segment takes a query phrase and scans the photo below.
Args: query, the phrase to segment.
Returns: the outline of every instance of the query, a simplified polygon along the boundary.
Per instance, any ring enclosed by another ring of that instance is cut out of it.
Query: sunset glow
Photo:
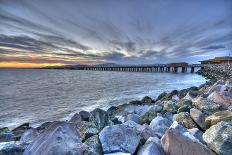
[[[14,62],[0,62],[0,68],[39,68],[43,67],[56,66],[62,66],[65,64],[59,63],[30,63]]]

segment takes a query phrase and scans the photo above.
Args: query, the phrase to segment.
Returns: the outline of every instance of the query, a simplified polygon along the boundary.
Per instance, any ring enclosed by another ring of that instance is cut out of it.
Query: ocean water
[[[106,109],[113,105],[118,105],[126,103],[132,100],[141,99],[147,95],[156,98],[161,93],[165,91],[169,92],[175,89],[179,90],[185,88],[192,86],[198,86],[206,81],[202,76],[196,74],[186,73],[154,73],[130,72],[90,71],[68,70],[23,69],[22,69],[0,69],[0,127],[4,127],[6,126],[12,128],[26,122],[30,122],[35,126],[45,121],[64,120],[68,119],[75,113],[81,110],[85,110],[90,111],[97,107]]]

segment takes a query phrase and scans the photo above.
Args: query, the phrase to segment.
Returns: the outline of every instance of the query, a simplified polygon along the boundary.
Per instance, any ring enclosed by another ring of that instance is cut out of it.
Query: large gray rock
[[[91,155],[102,155],[103,153],[101,145],[99,140],[98,135],[95,135],[91,137],[87,139],[87,140],[83,143],[87,145]]]
[[[99,130],[101,130],[106,126],[110,125],[108,113],[105,111],[101,109],[97,108],[90,112],[90,116],[89,121],[94,123]]]
[[[0,143],[0,155],[22,155],[24,150],[27,145],[27,144],[24,143],[19,141],[13,141],[9,142],[6,142]]]
[[[231,155],[232,151],[232,122],[220,122],[215,125],[211,126],[203,135],[203,139],[208,145],[208,146],[218,154],[221,155]]]
[[[137,155],[165,155],[165,154],[162,148],[161,143],[159,138],[155,137],[150,137],[143,146],[140,147],[138,151]]]
[[[191,117],[194,121],[201,129],[205,130],[209,127],[205,124],[205,121],[206,115],[199,110],[195,108],[191,108],[193,109],[190,109],[190,115]]]
[[[221,110],[221,105],[217,104],[210,100],[208,100],[202,97],[199,97],[193,100],[191,101],[193,101],[193,105],[198,109],[207,114],[211,114]]]
[[[79,114],[81,117],[82,121],[89,121],[90,113],[86,111],[83,110],[79,112]]]
[[[181,125],[180,125],[176,122],[174,122],[171,126],[166,132],[164,136],[162,137],[161,142],[162,146],[164,150],[167,155],[215,155],[209,148],[200,142],[200,141],[187,131],[188,130]]]
[[[148,111],[141,116],[140,121],[142,124],[146,123],[150,124],[149,123],[158,115],[156,114],[162,112],[163,106],[159,104],[158,104],[151,106]]]
[[[130,114],[126,117],[126,121],[130,120],[136,122],[134,123],[140,124],[140,116],[136,114]]]
[[[76,154],[78,155],[87,152],[87,146],[81,143],[80,135],[79,134],[75,128],[70,124],[66,122],[56,122],[51,125],[47,130],[42,133],[31,143],[29,145],[25,150],[23,154],[24,155],[43,155],[41,154],[52,155]]]
[[[114,125],[105,127],[100,133],[99,136],[100,141],[102,145],[103,151],[105,154],[110,153],[118,152],[131,153],[133,154],[137,148],[138,144],[139,146],[140,138],[139,132],[138,134],[135,129],[122,124],[118,124],[120,125]]]
[[[160,137],[162,137],[167,129],[171,126],[172,122],[169,120],[163,117],[159,116],[158,116],[152,120],[149,126],[150,126],[151,129]]]

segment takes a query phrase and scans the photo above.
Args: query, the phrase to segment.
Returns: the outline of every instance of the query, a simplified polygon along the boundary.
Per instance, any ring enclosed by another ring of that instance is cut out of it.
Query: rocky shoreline
[[[36,128],[32,128],[28,122],[12,130],[5,128],[0,128],[0,155],[83,155],[99,155],[103,154],[116,155],[127,155],[131,154],[146,155],[212,155],[216,154],[223,155],[231,155],[232,151],[232,66],[226,65],[222,65],[201,69],[198,73],[210,79],[208,82],[198,87],[193,87],[179,91],[174,90],[170,93],[165,92],[159,95],[156,100],[146,96],[140,101],[131,101],[130,103],[112,107],[105,111],[101,109],[96,109],[90,112],[82,111],[76,114],[68,121],[62,122],[63,121],[47,122]]]

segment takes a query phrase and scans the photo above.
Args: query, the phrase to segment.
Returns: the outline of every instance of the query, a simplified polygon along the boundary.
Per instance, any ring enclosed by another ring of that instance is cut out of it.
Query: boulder
[[[81,143],[81,141],[80,136],[75,127],[74,127],[70,124],[66,122],[56,122],[51,125],[47,130],[42,133],[31,143],[29,145],[25,150],[23,154],[24,155],[42,155],[40,154],[52,155],[57,154],[55,155],[72,154],[83,154],[87,152],[87,146]]]
[[[25,148],[26,148],[27,144],[24,143],[19,141],[13,141],[9,142],[4,142],[0,143],[0,155],[22,155]]]
[[[143,124],[146,123],[150,124],[149,123],[158,115],[156,114],[162,112],[163,106],[158,104],[157,104],[152,106],[151,106],[148,111],[144,114],[142,115],[140,119],[142,119],[139,121]]]
[[[225,96],[223,95],[218,92],[214,91],[214,92],[210,94],[207,98],[207,99],[212,101],[216,103],[221,105],[222,107],[226,108],[231,105],[232,105],[232,98],[231,98],[227,96]]]
[[[99,136],[100,142],[101,142],[104,154],[118,152],[130,153],[133,154],[136,150],[139,144],[141,136],[140,138],[140,136],[136,131],[135,129],[122,124],[118,124],[120,125],[114,125],[105,127],[100,133]]]
[[[177,113],[186,112],[190,112],[191,107],[187,105],[183,105],[185,106],[180,106],[182,107],[178,108]]]
[[[101,145],[99,140],[98,135],[95,135],[91,137],[87,139],[87,140],[83,143],[87,145],[91,155],[102,155],[103,153]]]
[[[176,121],[181,124],[186,128],[190,129],[193,128],[197,128],[197,126],[193,120],[191,118],[188,112],[182,112],[178,114],[177,113],[175,117],[175,121]]]
[[[5,142],[14,141],[15,139],[13,133],[9,131],[2,133],[0,133],[0,142]]]
[[[220,111],[213,114],[209,116],[205,119],[205,123],[209,126],[211,126],[216,124],[221,121],[232,121],[232,112],[228,110],[223,110],[225,111]]]
[[[75,114],[74,115],[69,121],[71,123],[77,124],[79,126],[82,120],[81,115],[77,113]]]
[[[213,152],[192,135],[188,132],[188,130],[181,125],[180,125],[175,121],[171,126],[166,132],[164,136],[162,137],[161,142],[162,146],[164,150],[167,155],[215,155]]]
[[[146,96],[140,101],[143,103],[147,104],[151,104],[153,102],[152,98],[151,98],[147,96]]]
[[[179,98],[182,98],[186,96],[188,92],[188,89],[184,89],[180,90],[178,94]]]
[[[149,126],[150,126],[151,129],[160,137],[162,137],[165,132],[170,126],[172,123],[171,121],[163,117],[159,116],[158,116],[152,120]]]
[[[90,112],[90,116],[89,121],[94,123],[99,130],[101,130],[106,126],[110,125],[109,117],[107,112],[101,109],[97,108]]]
[[[211,114],[221,110],[221,106],[218,104],[214,103],[214,102],[204,98],[200,97],[197,98],[191,101],[193,101],[193,104],[195,107],[203,112],[205,112],[207,114]]]
[[[162,93],[157,97],[156,101],[161,100],[167,99],[166,98],[168,94],[169,93],[164,92]]]
[[[129,114],[126,119],[128,121],[129,120],[133,121],[138,124],[140,124],[140,116],[136,114]]]
[[[84,141],[90,137],[99,133],[99,131],[95,124],[91,122],[82,121],[80,125],[79,131],[82,141]]]
[[[191,128],[193,129],[188,129],[188,132],[196,138],[202,143],[205,143],[202,136],[203,136],[203,132],[197,128]]]
[[[143,146],[140,147],[138,151],[137,155],[165,155],[165,154],[162,148],[161,143],[159,138],[155,137],[150,137]]]
[[[79,114],[81,117],[82,121],[89,121],[90,113],[86,111],[83,111],[83,110],[79,112]]]
[[[173,113],[169,112],[165,112],[167,113],[162,114],[162,117],[166,118],[171,121],[173,121],[173,115],[174,117]]]
[[[223,122],[224,121],[217,123],[218,124],[212,126],[207,130],[206,131],[203,135],[203,139],[208,145],[208,146],[218,154],[221,155],[231,155],[232,149],[232,123],[230,122]]]
[[[169,101],[164,101],[163,104],[163,110],[167,112],[177,113],[175,112],[177,112],[177,108],[178,108],[176,104],[176,101],[174,100],[167,100]]]
[[[1,128],[0,129],[0,133],[3,133],[11,131],[8,129],[10,128],[5,127]]]
[[[192,101],[190,100],[184,99],[182,99],[178,101],[176,105],[177,105],[178,109],[179,108],[183,106],[186,106],[191,107],[192,105]]]
[[[21,125],[12,130],[12,131],[14,135],[16,140],[19,140],[22,134],[27,130],[31,128],[29,125],[29,123],[25,123]]]
[[[190,115],[191,117],[194,121],[201,129],[205,130],[209,127],[205,124],[205,121],[206,115],[199,110],[195,108],[191,108],[193,109],[190,109]]]

